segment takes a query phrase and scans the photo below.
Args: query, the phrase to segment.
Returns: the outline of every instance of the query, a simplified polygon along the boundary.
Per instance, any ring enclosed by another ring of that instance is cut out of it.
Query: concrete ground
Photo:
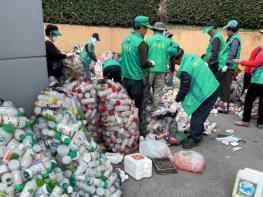
[[[210,115],[209,120],[214,121],[218,124],[217,132],[209,136],[204,137],[203,143],[199,146],[193,149],[194,150],[202,154],[206,159],[206,165],[204,174],[196,174],[189,172],[180,171],[176,174],[160,175],[157,174],[153,167],[153,175],[151,178],[138,181],[135,180],[129,176],[129,180],[124,183],[123,192],[123,197],[147,197],[145,196],[154,197],[231,197],[233,187],[237,171],[247,167],[262,171],[263,171],[263,129],[259,129],[255,127],[255,122],[252,122],[250,128],[237,127],[232,123],[239,118],[235,115],[225,115],[219,114],[218,116]],[[216,141],[216,138],[219,133],[228,134],[224,132],[227,129],[234,129],[234,134],[239,136],[245,141],[238,144],[244,149],[236,152],[232,152],[232,147],[224,145]],[[181,146],[176,147],[172,147],[172,153],[183,149]]]

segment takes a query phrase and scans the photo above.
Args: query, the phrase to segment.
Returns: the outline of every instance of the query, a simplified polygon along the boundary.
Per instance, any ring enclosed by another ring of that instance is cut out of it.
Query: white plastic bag
[[[167,158],[171,158],[172,156],[171,150],[170,149],[165,142],[158,140],[152,139],[148,137],[144,140],[141,140],[140,143],[139,149],[141,154],[142,154],[147,157],[154,159]]]

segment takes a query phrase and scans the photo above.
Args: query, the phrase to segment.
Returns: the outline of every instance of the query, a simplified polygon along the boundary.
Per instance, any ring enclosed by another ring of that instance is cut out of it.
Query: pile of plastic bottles
[[[95,75],[96,79],[103,79],[103,68],[102,66],[103,62],[107,60],[108,59],[112,59],[114,54],[112,51],[105,51],[105,52],[101,54],[101,55],[97,57],[97,62],[92,62],[91,66],[90,64],[91,70],[92,68]]]
[[[133,101],[128,95],[126,91],[121,85],[110,80],[107,80],[97,85],[97,94],[99,98],[99,102],[100,120],[104,130],[102,134],[104,142],[108,149],[114,152],[127,153],[136,148],[137,146],[139,135],[139,131],[138,124],[139,126],[138,110],[135,106]]]
[[[110,161],[106,159],[105,155],[101,151],[92,137],[85,127],[86,121],[82,120],[78,108],[72,106],[78,106],[76,99],[72,98],[61,92],[56,92],[53,90],[47,90],[38,96],[38,100],[34,111],[35,119],[33,128],[35,132],[39,134],[41,139],[44,140],[46,146],[52,157],[54,157],[58,165],[63,169],[62,173],[69,181],[69,186],[71,186],[76,195],[85,196],[120,196],[121,194],[119,178],[114,171]],[[59,108],[55,107],[49,107],[54,100],[59,101],[63,104]],[[65,106],[63,100],[67,100],[71,99],[71,106],[69,105]],[[41,107],[39,107],[38,103],[42,103]],[[43,105],[46,101],[46,106]],[[75,99],[75,105],[73,103]]]
[[[88,79],[81,77],[76,78],[78,79],[73,80],[69,80],[64,83],[62,88],[65,91],[69,94],[77,98],[79,101],[84,112],[84,119],[86,120],[87,124],[87,129],[98,142],[102,135],[102,130],[99,126],[99,118],[100,118],[98,110],[98,102],[96,88],[96,82],[94,81],[86,80]]]
[[[68,58],[64,60],[63,61],[63,66],[64,64],[63,71],[63,75],[62,79],[65,80],[66,80],[69,78],[71,78],[79,76],[85,76],[85,75],[84,71],[83,66],[80,60],[80,56],[81,50],[82,50],[80,45],[76,45],[71,49],[70,54],[71,52],[74,56],[72,58]]]
[[[237,77],[236,76],[237,86],[234,91],[232,97],[234,98],[238,98],[237,102],[245,103],[245,99],[247,92],[247,90],[246,89],[242,95],[243,96],[240,96],[242,92],[244,81],[243,82],[244,76],[244,72],[240,72]],[[253,106],[252,112],[251,114],[253,118],[257,118],[258,114],[259,98],[257,98],[254,103]],[[239,110],[236,110],[236,113],[241,119],[243,115],[243,107],[239,107]]]

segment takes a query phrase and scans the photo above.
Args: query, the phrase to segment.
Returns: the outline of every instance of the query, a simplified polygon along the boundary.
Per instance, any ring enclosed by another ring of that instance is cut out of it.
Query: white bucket
[[[243,169],[245,170],[239,170],[236,178],[235,183],[232,194],[232,197],[263,197],[263,172],[258,171],[248,168]]]

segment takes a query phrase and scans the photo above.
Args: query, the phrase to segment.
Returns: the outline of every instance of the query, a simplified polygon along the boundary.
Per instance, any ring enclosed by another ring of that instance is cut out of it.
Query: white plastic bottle
[[[23,115],[23,111],[22,113],[21,111],[11,107],[0,107],[0,114],[10,116],[21,116]]]
[[[2,124],[10,124],[15,128],[29,128],[31,125],[31,121],[27,118],[23,116],[20,117],[16,116],[17,117],[13,116],[4,116],[6,115],[2,116]]]
[[[27,182],[25,186],[20,195],[20,197],[30,197],[34,196],[31,194],[34,194],[38,187],[35,181],[34,180],[30,180],[32,181]]]
[[[5,145],[9,142],[13,135],[14,131],[13,127],[9,124],[3,124],[1,128],[0,126],[0,146],[4,146]]]
[[[26,169],[32,164],[34,155],[35,155],[32,149],[30,148],[29,150],[28,148],[22,157],[21,160],[21,165],[22,169]]]
[[[24,130],[20,129],[15,129],[14,135],[15,139],[19,140],[20,141],[24,140],[26,136]]]
[[[24,186],[22,179],[20,170],[15,170],[13,172],[12,170],[13,179],[15,188],[15,192],[16,190],[17,192],[22,190]]]
[[[63,189],[61,187],[57,186],[55,186],[55,187],[49,196],[50,197],[57,197],[61,196],[62,192],[63,194]]]

